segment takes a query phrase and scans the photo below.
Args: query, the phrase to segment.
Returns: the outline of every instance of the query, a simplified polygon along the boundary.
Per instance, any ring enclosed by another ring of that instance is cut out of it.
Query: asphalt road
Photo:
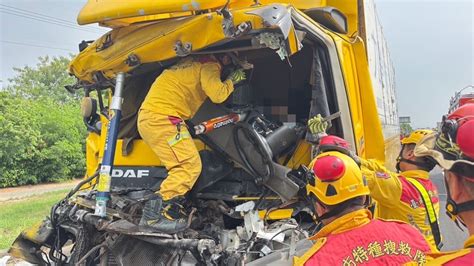
[[[450,219],[445,213],[446,197],[446,191],[443,179],[442,170],[439,168],[435,168],[430,174],[432,180],[436,185],[438,187],[440,200],[440,215],[439,219],[440,223],[440,228],[444,245],[442,249],[443,251],[447,251],[462,248],[464,241],[468,237],[467,228],[463,233]]]

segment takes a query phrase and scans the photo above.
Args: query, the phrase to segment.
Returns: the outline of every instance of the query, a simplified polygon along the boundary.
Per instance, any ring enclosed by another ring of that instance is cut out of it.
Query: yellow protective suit
[[[417,179],[427,191],[435,208],[436,217],[439,217],[439,201],[438,192],[436,187],[429,178],[429,172],[422,170],[412,170],[399,173],[392,172],[387,169],[380,163],[374,160],[367,160],[361,159],[362,171],[367,180],[371,195],[376,202],[376,208],[375,215],[380,218],[385,219],[392,219],[407,222],[419,230],[424,236],[431,246],[433,250],[437,250],[428,217],[420,194],[416,188],[406,179],[409,178]]]
[[[172,198],[186,194],[192,187],[196,181],[201,171],[201,162],[198,152],[190,135],[183,121],[192,117],[208,96],[214,103],[222,103],[233,91],[234,87],[230,79],[222,82],[220,78],[221,66],[217,61],[209,60],[196,61],[190,58],[182,61],[171,68],[164,71],[152,85],[140,109],[138,120],[138,129],[144,141],[152,148],[168,171],[168,176],[162,183],[159,192],[165,201]]]
[[[185,120],[190,119],[196,112],[208,96],[213,103],[223,103],[233,91],[234,88],[231,80],[225,80],[223,83],[220,78],[221,70],[221,66],[217,61],[207,60],[201,60],[201,62],[190,58],[182,61],[169,69],[165,70],[156,80],[152,85],[150,90],[141,106],[141,110],[148,110],[160,114],[179,117]]]
[[[459,250],[439,253],[435,253],[427,254],[427,258],[428,260],[426,265],[448,265],[446,266],[453,265],[459,266],[468,265],[473,265],[474,259],[474,235],[470,235],[468,239],[464,242],[464,248]]]

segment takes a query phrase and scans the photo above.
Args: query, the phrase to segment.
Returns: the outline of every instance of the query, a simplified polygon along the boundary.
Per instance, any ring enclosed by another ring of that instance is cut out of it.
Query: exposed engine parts
[[[147,250],[152,254],[157,249],[168,250],[167,256],[153,258],[155,262],[177,265],[239,265],[243,262],[249,262],[269,254],[277,250],[288,248],[298,241],[308,236],[308,231],[303,229],[294,219],[281,220],[271,223],[267,222],[268,212],[262,218],[258,211],[254,210],[255,202],[251,201],[232,207],[221,200],[197,200],[198,209],[190,226],[186,231],[171,235],[149,231],[136,225],[133,217],[139,217],[139,210],[135,213],[123,213],[119,211],[111,211],[111,217],[101,218],[93,214],[94,201],[95,193],[84,193],[69,201],[63,201],[55,207],[51,217],[44,225],[49,225],[42,229],[41,239],[35,239],[50,250],[48,256],[38,253],[37,260],[49,265],[51,261],[56,265],[70,265],[74,264],[91,265],[105,262],[109,265],[125,265]],[[114,204],[121,202],[127,202],[126,209],[130,211],[137,202],[125,194],[112,194]],[[124,249],[134,250],[137,245],[141,247],[139,254],[130,252],[123,252]]]
[[[200,152],[203,167],[201,175],[187,198],[185,209],[188,214],[188,229],[173,235],[153,231],[149,228],[138,225],[144,203],[152,192],[149,188],[158,186],[162,180],[156,175],[167,176],[156,169],[131,169],[117,168],[112,186],[111,199],[107,206],[105,218],[94,214],[97,190],[80,190],[81,186],[94,180],[97,174],[85,180],[64,199],[53,207],[49,218],[38,231],[35,239],[25,238],[22,243],[33,243],[42,247],[37,250],[48,250],[47,255],[38,252],[34,257],[39,264],[71,265],[75,264],[94,265],[101,263],[108,265],[127,265],[138,260],[151,261],[168,265],[239,265],[253,261],[279,250],[293,250],[296,242],[307,237],[311,231],[311,217],[311,211],[303,201],[297,199],[300,188],[305,184],[306,172],[304,168],[292,170],[276,162],[278,157],[291,152],[297,141],[303,137],[305,131],[295,126],[290,127],[270,120],[253,109],[246,107],[225,118],[221,117],[199,124],[206,129],[201,135],[209,137],[205,142],[221,144],[222,136],[212,134],[213,122],[231,121],[218,126],[232,133],[225,143],[234,145],[233,149],[222,148],[226,150],[222,155],[215,151],[204,150]],[[280,210],[287,213],[284,219],[272,216]],[[158,248],[164,256],[153,256]],[[300,217],[300,222],[290,217]],[[28,248],[26,244],[17,248]],[[131,179],[140,181],[130,183]]]

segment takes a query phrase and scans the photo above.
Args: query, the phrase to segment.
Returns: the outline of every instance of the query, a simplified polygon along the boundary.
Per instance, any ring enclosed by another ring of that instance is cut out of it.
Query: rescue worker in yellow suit
[[[232,64],[231,58],[227,55],[219,56],[203,56],[195,58],[191,57],[183,59],[175,65],[163,71],[154,82],[141,106],[138,118],[138,130],[145,143],[150,146],[168,171],[168,175],[152,198],[146,202],[139,225],[151,227],[155,230],[167,233],[174,233],[185,229],[187,224],[182,206],[183,197],[193,186],[201,172],[201,162],[199,154],[191,136],[183,121],[192,118],[204,101],[208,98],[215,103],[223,103],[233,91],[235,84],[245,79],[245,74],[242,69],[235,70],[225,80],[221,82],[221,72],[223,67]]]
[[[430,247],[424,238],[415,228],[401,221],[387,221],[373,218],[368,206],[370,192],[367,181],[363,175],[359,166],[354,158],[338,151],[328,151],[318,155],[310,165],[314,175],[314,180],[310,180],[306,188],[308,194],[314,201],[317,220],[322,223],[322,229],[310,239],[315,241],[314,245],[300,257],[294,257],[294,265],[304,265],[308,266],[319,265],[400,265],[411,262],[422,264],[425,262],[425,252],[430,252]]]
[[[429,172],[435,167],[436,163],[431,159],[427,157],[419,157],[415,156],[414,151],[415,145],[425,136],[434,132],[430,130],[415,130],[407,137],[401,140],[402,147],[397,162],[397,166],[398,173],[390,171],[382,164],[376,160],[370,159],[369,160],[361,159],[363,173],[367,178],[372,197],[376,202],[376,216],[385,219],[397,219],[408,223],[415,227],[422,233],[433,248],[440,249],[442,245],[441,240],[441,236],[438,222],[439,212],[439,201],[438,190],[435,184],[429,179]]]
[[[464,226],[467,228],[470,236],[465,240],[463,249],[450,252],[429,254],[427,265],[474,265],[474,103],[467,103],[458,108],[448,115],[443,118],[440,132],[431,134],[422,139],[415,148],[415,155],[420,156],[428,156],[434,159],[440,167],[444,169],[444,178],[447,194],[446,212],[459,227]]]
[[[441,238],[438,221],[439,213],[439,202],[438,191],[435,185],[429,178],[429,172],[435,167],[436,163],[427,157],[418,157],[414,155],[414,149],[416,144],[425,136],[431,133],[431,130],[416,130],[401,141],[402,147],[397,162],[397,169],[399,173],[393,172],[385,168],[385,166],[376,160],[371,159],[367,160],[359,158],[364,176],[366,176],[372,197],[376,202],[375,216],[385,219],[394,219],[406,222],[417,228],[425,237],[432,247],[439,250],[441,247]],[[314,134],[324,135],[329,124],[319,115],[307,121],[310,132]]]

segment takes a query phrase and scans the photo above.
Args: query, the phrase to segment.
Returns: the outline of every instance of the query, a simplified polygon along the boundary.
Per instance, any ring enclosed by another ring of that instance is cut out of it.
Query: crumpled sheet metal
[[[230,41],[234,38],[226,36],[222,27],[223,17],[215,12],[200,15],[184,17],[138,24],[133,24],[129,26],[113,29],[91,44],[74,58],[69,65],[69,72],[85,83],[95,83],[94,77],[95,73],[100,73],[107,79],[113,79],[118,72],[129,72],[141,64],[156,62],[164,62],[177,57],[176,43],[187,44],[188,49],[181,56],[195,52],[216,44]],[[281,48],[279,54],[287,56],[294,54],[301,48],[301,44],[296,35],[291,18],[292,7],[278,4],[241,9],[231,10],[234,25],[240,25],[244,23],[250,23],[252,31],[248,34],[269,29],[279,29],[285,41],[286,55]],[[140,64],[133,65],[127,64],[127,60],[132,54]],[[246,35],[247,31],[241,34]],[[206,34],[196,34],[201,32]]]
[[[293,26],[290,10],[285,5],[275,4],[271,4],[273,5],[265,6],[245,13],[250,14],[256,15],[262,18],[264,26],[268,28],[279,28],[283,35],[284,39],[287,39]]]

